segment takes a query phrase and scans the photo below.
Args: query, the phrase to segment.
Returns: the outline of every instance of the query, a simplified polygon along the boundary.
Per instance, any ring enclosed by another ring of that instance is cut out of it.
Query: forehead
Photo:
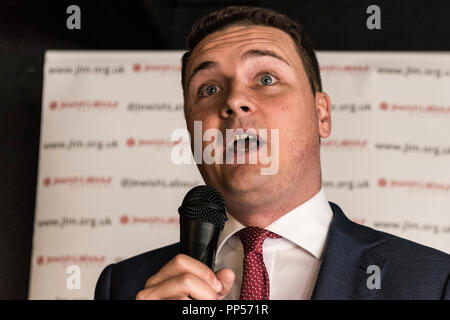
[[[187,75],[191,72],[194,66],[206,60],[232,60],[239,57],[242,52],[251,48],[265,49],[269,49],[278,53],[284,57],[289,62],[293,64],[301,62],[295,44],[290,35],[279,29],[265,26],[232,26],[219,31],[214,32],[203,39],[194,49],[191,54],[187,64]]]

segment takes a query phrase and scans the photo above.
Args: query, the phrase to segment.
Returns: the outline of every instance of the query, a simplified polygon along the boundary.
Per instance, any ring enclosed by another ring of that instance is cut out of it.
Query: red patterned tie
[[[246,227],[238,232],[237,234],[240,238],[244,249],[244,257],[243,274],[240,298],[242,300],[269,300],[269,280],[267,271],[263,259],[263,253],[262,246],[264,241],[267,237],[276,238],[281,238],[280,236],[262,228],[254,227]]]

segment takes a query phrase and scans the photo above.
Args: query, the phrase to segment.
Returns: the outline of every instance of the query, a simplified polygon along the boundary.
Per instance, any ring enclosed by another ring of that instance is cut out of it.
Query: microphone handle
[[[180,239],[181,253],[188,255],[202,262],[212,269],[214,268],[215,256],[219,237],[221,230],[213,224],[207,222],[201,221],[187,220],[180,217]]]

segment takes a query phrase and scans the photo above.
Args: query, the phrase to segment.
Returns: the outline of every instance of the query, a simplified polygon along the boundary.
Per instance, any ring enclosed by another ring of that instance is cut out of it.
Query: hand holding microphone
[[[232,286],[235,276],[233,271],[229,269],[222,269],[214,273],[212,270],[214,266],[214,259],[216,251],[218,238],[226,220],[226,211],[225,202],[221,194],[211,186],[197,186],[187,193],[179,210],[180,218],[180,241],[181,253],[176,256],[155,274],[146,281],[145,288],[137,294],[136,299],[143,300],[176,299],[186,300],[193,299],[201,300],[206,299],[212,300],[225,298]]]

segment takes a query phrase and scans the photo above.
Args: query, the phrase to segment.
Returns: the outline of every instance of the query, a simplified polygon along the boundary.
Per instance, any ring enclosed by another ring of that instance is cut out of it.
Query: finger
[[[203,263],[193,258],[183,254],[178,254],[162,268],[161,267],[160,271],[148,279],[144,287],[150,287],[155,285],[170,278],[181,274],[188,273],[193,274],[207,283],[219,293],[222,289],[222,284],[217,278],[212,270],[207,266]]]
[[[184,297],[180,299],[177,300],[194,300],[192,298],[188,297]]]
[[[218,294],[211,286],[193,274],[186,273],[184,274],[180,274],[174,277],[169,278],[145,289],[139,292],[136,297],[137,300],[151,300],[180,299],[192,298],[196,300],[214,300],[218,299]]]
[[[189,297],[173,297],[166,299],[169,300],[192,300],[190,301],[194,300],[192,298],[188,296]]]
[[[230,269],[224,268],[222,269],[221,269],[215,273],[218,279],[222,284],[222,290],[218,293],[219,299],[223,299],[229,292],[231,289],[235,279],[235,273]]]

